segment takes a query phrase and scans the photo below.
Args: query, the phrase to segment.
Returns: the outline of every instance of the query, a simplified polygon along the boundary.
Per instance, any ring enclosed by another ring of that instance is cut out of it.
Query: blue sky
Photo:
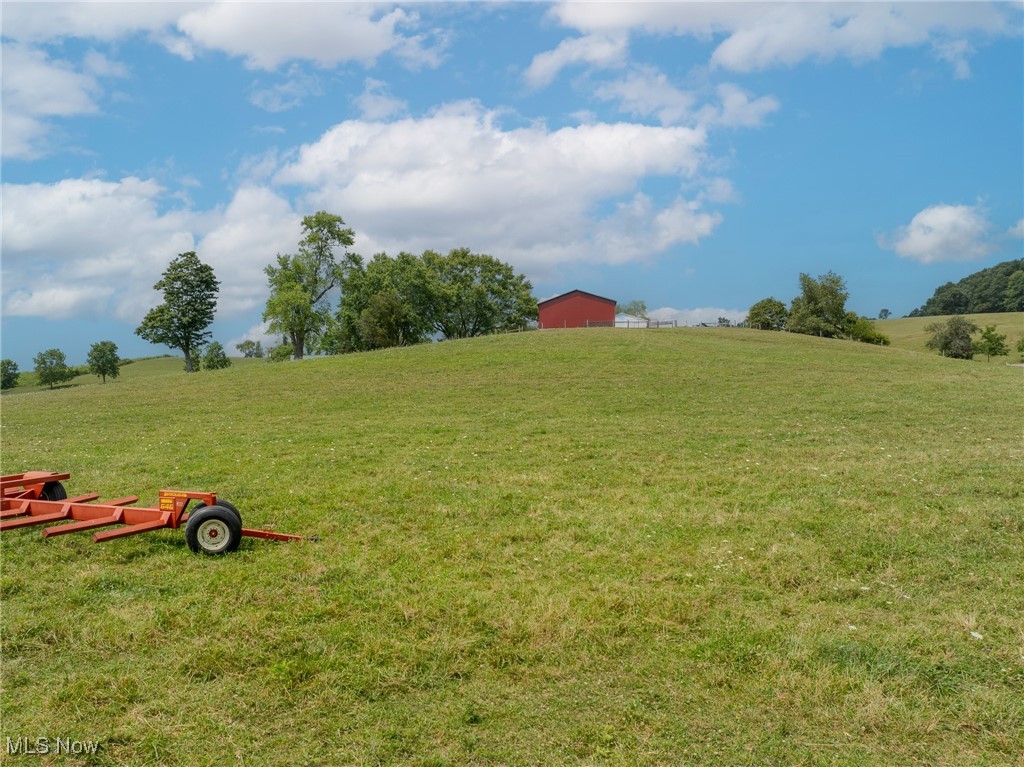
[[[113,340],[124,357],[167,352],[132,334],[145,312],[161,299],[152,287],[175,254],[194,249],[223,282],[213,336],[226,345],[263,336],[264,266],[297,246],[301,217],[321,209],[341,215],[357,234],[354,250],[365,256],[467,247],[508,261],[531,280],[539,300],[576,288],[620,300],[643,299],[657,317],[687,322],[743,317],[751,304],[770,295],[787,302],[797,293],[799,272],[842,274],[850,290],[849,308],[872,317],[885,307],[899,316],[922,304],[938,285],[1022,254],[1024,246],[1024,52],[1021,3],[569,3],[344,4],[340,3],[3,3],[2,355],[30,370],[35,353],[56,346],[80,364],[94,341]]]

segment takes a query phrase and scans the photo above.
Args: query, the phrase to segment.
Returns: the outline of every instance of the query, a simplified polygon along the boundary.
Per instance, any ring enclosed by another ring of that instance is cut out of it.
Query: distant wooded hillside
[[[1024,311],[1024,259],[1015,259],[974,273],[956,283],[948,282],[938,288],[930,299],[921,307],[911,312],[908,317]]]

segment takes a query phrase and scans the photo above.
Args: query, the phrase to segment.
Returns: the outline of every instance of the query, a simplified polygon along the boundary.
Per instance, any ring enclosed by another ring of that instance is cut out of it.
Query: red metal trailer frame
[[[133,507],[139,497],[131,496],[101,503],[92,503],[100,497],[95,493],[68,498],[48,499],[48,488],[61,488],[53,494],[64,495],[63,486],[58,483],[71,477],[69,473],[29,472],[0,477],[0,531],[53,523],[42,531],[44,538],[75,532],[118,525],[117,529],[98,532],[92,536],[95,543],[165,528],[177,529],[190,518],[186,508],[191,500],[201,501],[206,507],[229,508],[238,519],[241,536],[280,541],[304,540],[303,536],[260,530],[241,528],[241,517],[230,503],[219,507],[217,494],[213,492],[159,490],[159,508]],[[221,527],[212,530],[213,538],[220,534]]]

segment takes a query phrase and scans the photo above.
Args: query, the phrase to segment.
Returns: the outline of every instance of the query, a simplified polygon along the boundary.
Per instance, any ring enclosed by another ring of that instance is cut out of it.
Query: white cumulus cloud
[[[635,116],[654,116],[664,125],[679,124],[690,116],[695,100],[694,94],[679,89],[670,82],[665,74],[651,67],[637,66],[621,79],[600,84],[593,93],[602,100],[617,102],[619,110]]]
[[[2,223],[4,313],[47,316],[46,301],[56,287],[65,290],[60,305],[76,311],[88,310],[95,314],[110,311],[120,318],[137,318],[151,304],[150,289],[168,263],[176,254],[193,249],[193,215],[183,211],[159,213],[159,200],[164,190],[152,180],[129,177],[115,182],[92,179],[70,179],[51,184],[3,184]],[[90,304],[70,297],[79,295],[86,290],[95,300]]]
[[[894,250],[898,255],[927,264],[954,261],[968,261],[980,259],[992,252],[993,246],[990,237],[991,225],[980,206],[938,204],[926,208],[914,216],[909,225],[899,228],[890,236],[882,236],[877,239],[881,247]]]
[[[217,2],[186,13],[178,21],[177,26],[195,44],[243,58],[249,68],[271,70],[286,62],[300,60],[312,61],[323,67],[332,67],[344,61],[372,62],[382,54],[395,50],[412,63],[437,65],[437,52],[422,44],[421,37],[410,38],[402,34],[401,28],[417,26],[418,14],[401,9],[362,3],[285,3],[281,2],[259,3]]]
[[[719,102],[702,108],[698,116],[700,123],[707,125],[718,125],[726,127],[758,127],[763,123],[767,116],[778,110],[779,104],[775,98],[770,96],[751,98],[751,94],[734,84],[724,83],[717,87]]]
[[[9,316],[20,316],[39,317],[55,320],[61,320],[84,315],[96,315],[98,307],[102,307],[115,290],[108,286],[89,285],[84,286],[37,287],[30,289],[20,289],[11,291],[4,296],[4,315]]]
[[[318,79],[314,76],[302,71],[299,66],[293,64],[283,81],[267,86],[254,86],[250,96],[250,101],[256,106],[270,112],[281,112],[301,105],[307,97],[320,95],[322,91]]]
[[[225,344],[225,348],[229,356],[238,356],[237,344],[238,345],[246,341],[252,341],[260,343],[265,355],[269,355],[270,350],[280,343],[283,338],[279,335],[272,335],[268,333],[268,327],[269,323],[264,322],[252,326],[244,333],[240,336],[231,339]]]
[[[124,38],[137,33],[158,33],[172,27],[182,15],[204,5],[204,3],[170,2],[50,2],[43,3],[22,2],[9,2],[3,6],[3,34],[5,38],[34,43],[41,43],[76,38],[110,41]]]
[[[296,159],[275,175],[275,184],[305,186],[306,207],[346,211],[346,218],[357,228],[357,249],[362,252],[443,249],[464,245],[513,262],[522,268],[576,261],[615,263],[654,257],[677,244],[695,243],[712,232],[720,217],[681,197],[661,205],[636,192],[640,181],[649,176],[677,177],[681,183],[696,176],[704,161],[705,134],[702,129],[600,123],[550,130],[541,125],[510,129],[500,127],[500,114],[470,102],[447,105],[427,117],[390,122],[348,121],[331,128],[315,142],[301,148]],[[619,236],[619,227],[626,227],[632,234]]]
[[[393,96],[390,92],[385,82],[372,78],[365,78],[363,93],[356,97],[355,102],[362,114],[363,119],[370,120],[382,120],[407,111],[407,103]]]
[[[846,58],[855,61],[877,59],[886,49],[934,44],[938,55],[953,64],[955,76],[962,77],[969,73],[967,58],[971,49],[962,42],[968,34],[1018,34],[1019,22],[1012,4],[990,3],[689,3],[591,3],[563,2],[554,7],[550,13],[558,22],[587,36],[619,37],[631,34],[690,36],[702,40],[719,40],[710,60],[712,66],[742,73],[780,66],[791,66],[808,59],[823,60]]]
[[[288,202],[266,187],[247,185],[239,189],[225,208],[199,213],[185,209],[160,212],[166,201],[164,190],[152,180],[129,177],[116,182],[93,179],[70,179],[51,184],[3,185],[3,314],[56,317],[106,314],[135,323],[161,298],[152,287],[174,256],[194,249],[204,263],[210,264],[221,283],[217,316],[229,317],[253,309],[265,300],[267,289],[263,269],[277,253],[293,251],[300,236],[301,221]],[[53,211],[61,211],[57,222]]]
[[[247,184],[238,190],[227,207],[211,216],[210,231],[199,241],[196,251],[202,261],[211,265],[222,283],[218,301],[218,313],[221,317],[237,314],[263,304],[268,293],[266,278],[262,268],[274,261],[276,254],[294,252],[301,234],[301,216],[294,212],[289,202],[267,187]]]
[[[525,78],[530,85],[537,87],[548,85],[566,66],[581,63],[603,68],[619,66],[625,62],[628,48],[628,37],[622,34],[612,35],[597,34],[562,41],[554,50],[536,55],[525,72]]]
[[[2,48],[3,77],[2,100],[3,124],[3,156],[9,158],[32,159],[45,154],[52,125],[52,118],[94,114],[100,111],[95,99],[102,88],[94,75],[78,71],[70,62],[52,59],[42,50],[14,43],[5,43]]]

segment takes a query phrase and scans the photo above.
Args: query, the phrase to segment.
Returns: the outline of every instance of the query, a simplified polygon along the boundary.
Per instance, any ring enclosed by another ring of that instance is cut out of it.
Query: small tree
[[[891,315],[890,309],[884,308],[879,312],[878,319],[883,320],[888,319]]]
[[[3,359],[0,363],[0,389],[4,390],[16,387],[18,384],[18,379],[20,375],[17,363],[9,359]]]
[[[35,369],[41,384],[47,384],[51,390],[55,384],[70,380],[75,377],[75,372],[67,366],[65,355],[61,350],[55,348],[41,352],[34,357]]]
[[[243,354],[243,357],[248,358],[262,358],[264,354],[261,343],[258,341],[246,340],[236,345],[236,349]]]
[[[214,341],[206,347],[202,357],[202,365],[203,369],[208,370],[223,369],[231,366],[231,362],[222,346],[218,341]]]
[[[943,356],[961,359],[973,359],[974,347],[972,340],[973,333],[978,332],[980,328],[974,323],[959,314],[951,317],[945,322],[930,323],[924,330],[932,335],[926,344],[927,348],[936,349]]]
[[[1017,352],[1022,355],[1022,360],[1024,360],[1024,337],[1018,340],[1016,348]]]
[[[747,323],[749,327],[764,330],[781,330],[785,328],[789,316],[789,312],[784,303],[774,298],[770,297],[761,300],[751,306],[748,312]]]
[[[975,348],[978,352],[986,355],[986,361],[990,361],[992,356],[1007,356],[1010,350],[1006,342],[1007,335],[996,333],[996,325],[986,325],[981,335],[981,340],[977,342]]]
[[[117,347],[112,341],[103,341],[92,344],[87,357],[88,371],[101,378],[104,384],[107,376],[116,379],[119,375],[120,359],[117,353]]]
[[[212,268],[199,260],[195,252],[182,253],[172,261],[161,279],[153,288],[164,292],[164,302],[150,311],[134,333],[152,343],[164,344],[184,352],[186,372],[195,372],[192,355],[198,351],[211,334],[207,329],[213,321],[219,285]]]

